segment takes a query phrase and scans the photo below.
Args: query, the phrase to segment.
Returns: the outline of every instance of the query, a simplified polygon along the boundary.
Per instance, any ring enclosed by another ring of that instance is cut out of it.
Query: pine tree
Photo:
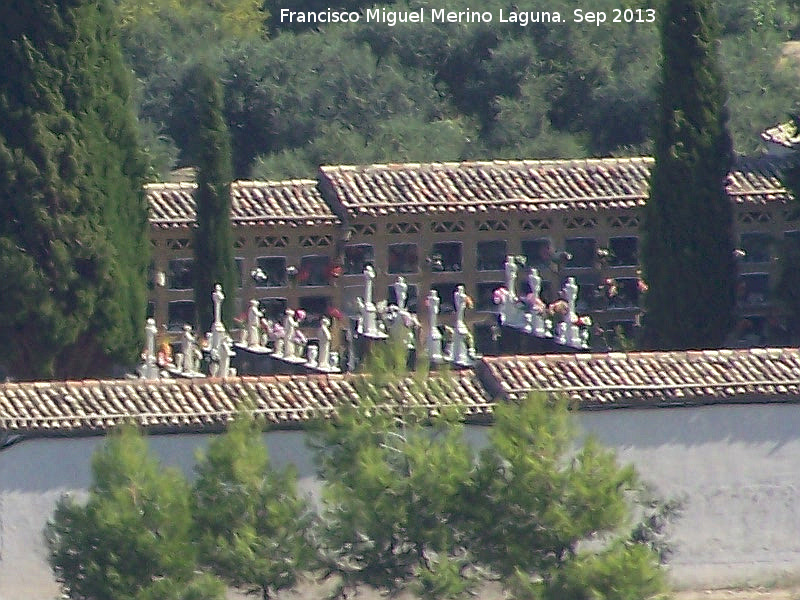
[[[194,255],[194,290],[197,324],[201,331],[208,331],[213,319],[213,307],[210,297],[216,283],[221,284],[225,295],[222,311],[223,319],[227,326],[231,325],[234,314],[237,275],[233,252],[233,241],[230,216],[232,171],[231,146],[230,135],[222,113],[223,105],[221,87],[208,67],[200,65],[188,72],[186,89],[190,100],[195,103],[196,131],[190,146],[190,153],[198,169],[196,199],[197,228],[195,232]]]
[[[136,125],[129,92],[129,77],[113,34],[114,18],[106,0],[70,0],[63,2],[11,0],[0,5],[0,158],[0,339],[0,357],[15,378],[72,377],[107,373],[113,363],[131,363],[140,350],[145,310],[145,275],[148,258],[146,205],[141,185],[144,166],[137,144]]]
[[[392,348],[383,348],[369,358],[369,377],[354,381],[358,394],[357,406],[341,406],[335,420],[322,423],[311,440],[323,485],[319,531],[320,555],[329,574],[336,574],[343,595],[366,587],[392,597],[403,591],[426,600],[452,600],[472,597],[486,580],[502,584],[505,596],[514,599],[625,599],[661,597],[666,585],[660,566],[657,539],[661,529],[648,523],[666,504],[656,498],[651,507],[642,503],[644,488],[632,466],[620,467],[614,454],[591,439],[579,440],[574,420],[564,401],[552,401],[540,393],[522,401],[497,403],[487,446],[476,456],[454,414],[431,417],[426,401],[453,396],[454,390],[446,374],[402,378],[403,364]],[[402,388],[412,397],[428,399],[422,404],[394,405],[390,400]]]
[[[191,514],[190,489],[184,477],[176,470],[164,469],[150,452],[145,439],[132,427],[126,427],[110,436],[92,458],[92,481],[87,502],[79,504],[69,497],[61,498],[46,531],[52,567],[67,597],[76,600],[101,599],[128,600],[221,600],[224,596],[224,585],[212,575],[197,575],[195,550],[191,537]]]
[[[793,237],[786,237],[781,244],[777,272],[777,280],[774,287],[776,297],[787,314],[789,330],[796,336],[800,331],[800,245]],[[800,144],[795,144],[792,154],[783,170],[782,181],[785,187],[791,194],[796,207],[800,201]],[[795,133],[800,135],[800,115],[791,115]]]
[[[296,473],[290,468],[279,470],[272,467],[260,428],[254,419],[243,415],[232,424],[226,434],[217,437],[210,443],[207,454],[200,457],[196,469],[197,477],[194,484],[192,509],[201,564],[231,585],[249,593],[260,595],[263,600],[273,598],[276,593],[294,588],[303,573],[311,570],[314,554],[307,535],[311,526],[310,508],[296,490]]]
[[[713,7],[708,0],[670,0],[664,5],[661,29],[662,51],[662,72],[658,96],[655,139],[655,161],[650,184],[650,196],[645,211],[642,260],[649,289],[646,299],[645,342],[653,349],[677,349],[720,347],[733,323],[735,272],[732,206],[725,189],[726,178],[732,165],[732,143],[727,128],[726,91],[717,60],[716,20]]]

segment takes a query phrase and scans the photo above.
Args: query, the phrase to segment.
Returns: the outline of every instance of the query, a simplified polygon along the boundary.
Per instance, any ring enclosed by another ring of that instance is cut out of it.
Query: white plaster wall
[[[800,405],[755,405],[636,410],[617,410],[581,413],[577,417],[583,428],[617,451],[622,462],[633,462],[645,478],[654,483],[663,495],[685,498],[684,514],[673,527],[672,538],[676,551],[669,563],[673,578],[679,586],[720,585],[750,581],[761,582],[788,575],[800,575]],[[0,600],[51,600],[59,595],[47,563],[41,532],[59,496],[66,492],[83,494],[90,481],[89,460],[101,438],[49,439],[24,441],[0,451]],[[314,495],[318,490],[309,453],[302,433],[276,432],[265,435],[273,460],[278,466],[290,461],[296,465],[302,490]],[[176,465],[189,474],[196,451],[208,442],[205,435],[152,436],[149,443],[167,464]],[[485,438],[484,428],[471,428],[469,438],[479,445]]]

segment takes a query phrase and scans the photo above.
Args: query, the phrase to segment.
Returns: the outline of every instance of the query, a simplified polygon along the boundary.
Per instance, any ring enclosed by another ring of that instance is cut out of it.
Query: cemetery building
[[[425,320],[425,312],[416,306],[432,289],[441,297],[440,323],[452,326],[455,288],[463,284],[475,307],[466,314],[477,339],[487,336],[498,311],[492,293],[504,283],[504,264],[508,255],[522,256],[527,265],[537,268],[542,278],[541,295],[545,302],[553,302],[567,277],[574,277],[579,286],[577,309],[608,331],[620,325],[628,332],[636,325],[641,289],[639,266],[640,227],[653,159],[644,157],[576,160],[508,161],[320,167],[316,179],[278,182],[235,182],[232,189],[235,256],[239,267],[238,312],[243,313],[252,299],[258,300],[265,315],[278,319],[287,307],[305,310],[304,329],[316,327],[321,315],[334,311],[353,318],[357,314],[356,299],[363,289],[363,269],[370,264],[375,269],[374,299],[393,301],[392,283],[401,275],[408,283],[408,308]],[[777,312],[769,297],[778,246],[784,239],[800,241],[800,212],[778,178],[785,159],[774,155],[739,161],[729,175],[727,189],[734,207],[741,279],[737,290],[741,345],[787,342],[774,339]],[[151,212],[152,266],[150,312],[158,324],[174,332],[193,320],[192,253],[194,210],[193,183],[149,184],[146,189]],[[785,140],[785,132],[777,128],[770,139]]]

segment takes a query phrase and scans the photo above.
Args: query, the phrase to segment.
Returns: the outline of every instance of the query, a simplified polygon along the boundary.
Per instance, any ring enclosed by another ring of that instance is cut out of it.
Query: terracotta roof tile
[[[800,393],[800,349],[778,349],[724,350],[717,351],[591,354],[502,357],[484,358],[479,369],[482,379],[490,389],[502,390],[509,398],[520,397],[535,389],[564,393],[583,408],[594,408],[607,405],[620,406],[640,406],[654,404],[704,403],[714,401],[797,400]]]
[[[648,180],[654,159],[640,157],[574,160],[499,161],[420,164],[416,163],[361,166],[322,166],[319,172],[319,181],[335,196],[329,200],[352,215],[385,215],[399,213],[449,213],[464,211],[475,213],[496,210],[532,212],[582,209],[635,208],[643,205],[648,195]],[[233,224],[246,225],[261,224],[295,226],[301,224],[338,224],[339,220],[320,192],[316,180],[295,180],[279,182],[238,181],[233,184]],[[784,201],[789,197],[778,178],[779,164],[775,159],[741,160],[730,175],[728,189],[736,203]],[[158,227],[190,226],[195,219],[194,183],[163,183],[146,185],[152,224]]]
[[[344,403],[358,403],[354,376],[301,376],[246,377],[225,379],[163,380],[158,381],[124,380],[81,382],[12,383],[0,385],[0,431],[37,434],[53,431],[64,433],[103,430],[130,420],[149,428],[192,429],[220,426],[232,417],[239,407],[249,403],[270,422],[276,425],[299,423],[330,412]],[[455,375],[455,388],[445,397],[448,404],[470,408],[470,414],[484,414],[490,411],[492,399],[478,381],[475,372],[465,371]],[[440,410],[442,396],[427,390],[417,390],[408,381],[385,388],[386,404],[420,406],[432,411]],[[423,385],[432,388],[439,386],[439,380],[432,376]]]
[[[581,408],[660,406],[719,402],[796,401],[800,398],[800,350],[792,348],[763,349],[678,352],[542,355],[483,358],[474,371],[456,371],[454,389],[446,388],[442,377],[427,378],[421,388],[411,384],[410,379],[380,388],[388,406],[421,406],[433,414],[441,410],[443,397],[448,405],[459,406],[469,418],[488,418],[494,400],[503,397],[516,400],[536,388],[551,393],[564,393]],[[231,418],[241,404],[250,403],[258,413],[277,426],[293,426],[321,414],[328,414],[343,404],[357,404],[360,377],[347,375],[311,375],[151,381],[134,380],[14,383],[0,384],[0,432],[38,435],[98,432],[131,419],[149,428],[194,430],[219,427]]]
[[[260,224],[293,226],[305,224],[337,224],[339,220],[323,200],[314,180],[292,180],[279,182],[237,181],[232,184],[232,218],[234,225],[255,225]],[[160,183],[146,185],[145,190],[150,209],[150,223],[158,227],[186,226],[195,222],[195,207],[194,194],[197,187],[195,183]]]
[[[346,211],[352,215],[377,215],[390,213],[406,213],[505,210],[533,212],[547,210],[633,208],[644,205],[648,194],[648,181],[653,162],[652,157],[573,160],[504,161],[356,166],[322,166],[318,177],[333,193]],[[736,202],[753,202],[784,201],[789,198],[778,178],[779,163],[774,160],[746,160],[740,162],[729,176],[728,190]]]

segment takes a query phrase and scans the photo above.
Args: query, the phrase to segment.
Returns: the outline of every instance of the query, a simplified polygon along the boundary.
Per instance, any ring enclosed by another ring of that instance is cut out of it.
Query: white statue
[[[426,299],[426,305],[428,309],[429,334],[427,340],[429,359],[433,362],[441,362],[443,358],[442,355],[442,335],[438,328],[438,318],[440,303],[440,299],[436,290],[432,289]]]
[[[532,267],[528,276],[528,281],[534,301],[532,308],[532,318],[531,322],[532,332],[539,337],[544,337],[547,333],[544,315],[536,308],[536,303],[539,299],[541,290],[541,283],[542,281],[537,269]]]
[[[183,331],[181,339],[181,352],[183,356],[183,371],[189,373],[198,372],[198,360],[201,356],[196,343],[196,339],[192,332],[192,327],[186,323],[183,327]]]
[[[220,377],[227,377],[232,376],[236,373],[234,371],[230,366],[230,360],[236,353],[232,350],[234,342],[230,336],[226,335],[222,345],[222,350],[220,360]]]
[[[257,299],[252,299],[248,310],[247,331],[247,340],[246,345],[249,347],[260,346],[260,320],[263,316],[263,312],[259,308],[259,303]]]
[[[369,304],[373,302],[373,286],[374,280],[376,276],[374,269],[371,265],[367,265],[364,269],[363,273],[365,280],[365,291],[364,300],[365,304]]]
[[[220,377],[225,378],[233,375],[235,372],[230,366],[230,358],[236,354],[232,349],[232,340],[229,335],[225,335],[219,347],[211,350],[210,355],[209,375],[212,377]]]
[[[225,298],[225,296],[222,290],[222,286],[220,284],[216,284],[214,290],[212,294],[212,299],[214,307],[214,324],[221,322],[221,305]]]
[[[564,343],[570,347],[581,348],[583,344],[577,322],[577,314],[575,309],[579,287],[576,283],[574,277],[569,277],[563,288],[563,294],[568,306],[564,320],[565,326]]]
[[[378,329],[377,314],[377,310],[373,300],[373,285],[376,275],[372,265],[367,265],[364,270],[365,286],[365,292],[363,301],[358,302],[359,309],[361,314],[361,333],[367,337],[378,338],[386,338],[386,334]]]
[[[295,333],[298,322],[295,318],[295,311],[291,309],[286,309],[283,326],[284,332],[284,339],[282,357],[292,359],[296,358],[296,346],[294,342]]]
[[[517,275],[518,269],[515,257],[512,255],[507,255],[504,266],[505,270],[505,281],[506,287],[510,295],[510,301],[513,302],[517,300],[516,285]]]
[[[398,276],[394,284],[393,285],[396,297],[396,302],[398,307],[401,311],[406,309],[407,295],[408,285],[406,282],[404,277]]]
[[[464,315],[467,302],[467,296],[464,285],[458,285],[454,293],[454,303],[456,311],[456,321],[453,335],[452,348],[450,360],[459,365],[467,366],[473,364],[469,356],[469,347],[467,341],[469,333],[468,329],[464,320]]]
[[[456,315],[456,327],[459,323],[464,324],[464,315],[466,307],[466,300],[467,296],[464,285],[458,285],[454,293],[454,304]]]
[[[538,298],[541,292],[541,278],[538,273],[538,271],[535,267],[531,267],[528,277],[528,281],[531,292],[534,296]]]
[[[159,379],[159,370],[156,364],[155,341],[158,330],[154,318],[147,318],[145,330],[146,336],[146,343],[143,364],[140,368],[140,373],[143,378],[148,379]]]
[[[318,332],[319,344],[318,362],[320,367],[324,369],[330,368],[330,354],[331,334],[330,327],[331,321],[327,316],[323,316],[320,321]]]

